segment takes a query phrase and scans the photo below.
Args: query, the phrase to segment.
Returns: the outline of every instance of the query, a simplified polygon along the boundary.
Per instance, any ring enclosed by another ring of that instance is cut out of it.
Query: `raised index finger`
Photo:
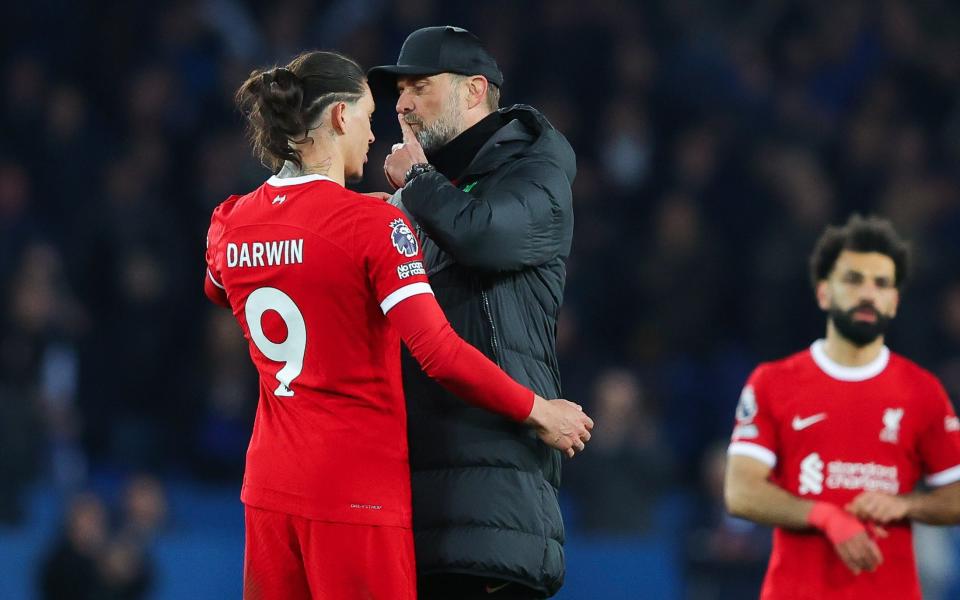
[[[415,134],[409,124],[405,120],[403,115],[398,115],[398,120],[400,124],[404,144],[420,146]]]

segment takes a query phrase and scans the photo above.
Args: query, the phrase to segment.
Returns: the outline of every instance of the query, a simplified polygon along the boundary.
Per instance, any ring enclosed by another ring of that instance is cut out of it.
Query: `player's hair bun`
[[[284,67],[278,67],[259,73],[259,83],[252,86],[251,92],[257,96],[257,105],[264,127],[268,128],[269,136],[268,148],[277,151],[287,146],[287,139],[300,139],[305,135],[307,128],[301,111],[304,95],[303,82],[291,71]],[[256,71],[250,75],[255,80]]]
[[[267,108],[280,115],[287,113],[298,113],[302,105],[304,90],[302,81],[291,71],[285,67],[278,67],[260,73],[261,84],[257,88],[257,92]]]
[[[302,54],[286,66],[253,71],[236,93],[236,103],[249,120],[248,132],[255,152],[264,164],[276,173],[286,160],[302,166],[299,154],[291,142],[298,145],[307,141],[308,130],[313,127],[325,107],[335,100],[359,98],[363,91],[366,76],[355,61],[334,52],[315,51]]]

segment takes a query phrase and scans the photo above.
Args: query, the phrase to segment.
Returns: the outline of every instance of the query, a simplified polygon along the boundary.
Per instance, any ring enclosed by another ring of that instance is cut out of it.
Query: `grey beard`
[[[426,154],[430,154],[440,149],[457,136],[460,132],[453,124],[444,120],[439,120],[431,126],[421,129],[416,135],[418,141]]]

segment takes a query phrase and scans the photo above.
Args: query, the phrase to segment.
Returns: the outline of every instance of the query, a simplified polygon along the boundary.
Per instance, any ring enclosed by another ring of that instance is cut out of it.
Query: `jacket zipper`
[[[499,346],[496,329],[492,316],[492,312],[490,308],[488,293],[484,289],[481,294],[484,313],[490,326],[491,334],[491,343],[495,361],[498,366],[502,368],[500,357]],[[418,223],[415,228],[418,240],[422,238],[422,228]],[[469,192],[475,186],[477,181],[465,187],[464,191]]]
[[[491,334],[491,343],[496,364],[502,368],[500,360],[499,344],[497,338],[496,328],[493,320],[489,302],[489,298],[486,291],[484,289],[481,293],[483,306],[485,315],[490,326]]]

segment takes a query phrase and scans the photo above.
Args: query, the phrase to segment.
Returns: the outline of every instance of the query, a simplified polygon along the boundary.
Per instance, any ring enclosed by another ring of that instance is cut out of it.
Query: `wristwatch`
[[[412,165],[405,175],[404,184],[405,185],[411,182],[415,178],[420,175],[428,172],[435,171],[435,167],[427,163],[417,163]]]

